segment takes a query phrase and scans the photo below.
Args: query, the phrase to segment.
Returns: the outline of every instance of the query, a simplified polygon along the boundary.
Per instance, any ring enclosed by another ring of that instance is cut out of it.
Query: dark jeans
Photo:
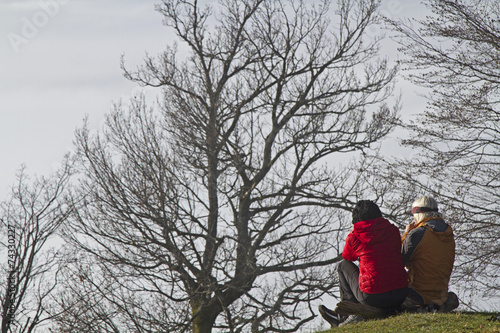
[[[408,288],[402,288],[379,294],[369,294],[361,291],[359,285],[359,268],[352,262],[344,260],[339,263],[338,268],[341,300],[368,305],[379,308],[388,309],[393,309],[398,307],[402,304],[409,292]]]
[[[408,298],[409,298],[415,303],[419,305],[425,305],[425,302],[422,296],[412,288],[410,286],[409,289],[409,293]]]

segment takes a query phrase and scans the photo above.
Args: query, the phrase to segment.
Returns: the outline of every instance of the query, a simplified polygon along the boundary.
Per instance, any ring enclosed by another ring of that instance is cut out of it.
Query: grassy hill
[[[322,333],[353,332],[379,333],[392,332],[451,332],[468,333],[472,332],[485,333],[500,333],[500,320],[498,313],[482,313],[454,312],[453,313],[441,314],[426,313],[424,314],[403,314],[384,319],[372,320],[356,324],[347,325],[343,327],[336,328],[325,331]]]

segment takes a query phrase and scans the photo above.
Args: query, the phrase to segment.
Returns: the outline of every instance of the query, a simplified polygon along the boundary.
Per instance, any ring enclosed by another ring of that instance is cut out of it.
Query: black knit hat
[[[383,216],[378,206],[373,202],[369,200],[362,200],[358,201],[352,212],[353,224],[354,224],[360,221],[364,221],[374,219]]]

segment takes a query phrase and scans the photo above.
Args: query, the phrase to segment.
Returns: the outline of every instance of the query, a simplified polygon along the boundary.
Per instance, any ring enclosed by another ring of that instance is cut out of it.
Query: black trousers
[[[409,288],[402,288],[379,294],[369,294],[361,291],[359,285],[359,268],[352,262],[346,260],[342,260],[337,267],[338,270],[340,287],[340,292],[341,300],[368,305],[379,308],[388,309],[393,309],[398,307],[402,304],[409,292]]]

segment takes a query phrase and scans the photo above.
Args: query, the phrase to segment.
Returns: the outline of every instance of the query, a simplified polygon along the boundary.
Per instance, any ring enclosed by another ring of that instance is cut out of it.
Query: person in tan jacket
[[[458,297],[453,293],[448,291],[449,282],[453,267],[455,255],[455,242],[452,228],[445,222],[434,198],[427,196],[422,196],[412,203],[412,213],[415,220],[406,226],[405,232],[402,237],[402,251],[403,261],[408,271],[409,285],[411,289],[409,297],[418,305],[424,305],[431,309],[435,309],[444,312],[450,311],[458,306]]]

